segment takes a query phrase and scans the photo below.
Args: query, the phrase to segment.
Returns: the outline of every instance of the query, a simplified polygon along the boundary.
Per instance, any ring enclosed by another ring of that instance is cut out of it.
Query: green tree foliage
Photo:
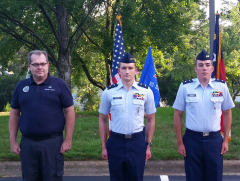
[[[15,3],[5,2],[1,2],[0,15],[0,30],[11,35],[16,39],[23,42],[23,50],[27,51],[34,48],[44,49],[48,51],[50,60],[53,66],[55,66],[59,75],[69,83],[69,76],[73,70],[73,83],[77,86],[85,86],[89,87],[90,83],[102,89],[109,83],[112,55],[114,31],[116,21],[115,17],[119,11],[122,15],[123,29],[126,51],[130,51],[136,58],[141,71],[142,65],[144,64],[146,51],[150,45],[156,47],[156,51],[163,52],[162,62],[155,59],[158,68],[157,73],[163,80],[170,76],[171,69],[167,67],[168,60],[173,61],[174,53],[182,50],[185,37],[183,35],[189,32],[190,24],[193,12],[195,11],[197,0],[184,0],[178,1],[166,0],[132,1],[134,0],[114,1],[82,1],[52,1],[48,2],[43,0],[35,1],[29,0]],[[175,80],[174,76],[171,80]]]
[[[51,71],[68,82],[76,90],[78,90],[79,100],[93,100],[98,103],[98,88],[104,90],[109,83],[112,58],[114,32],[116,23],[116,14],[121,13],[122,17],[124,42],[126,51],[129,52],[136,58],[139,71],[143,68],[149,45],[152,47],[162,100],[167,101],[170,106],[175,97],[178,86],[181,81],[195,77],[194,66],[194,61],[196,56],[203,48],[210,52],[209,41],[209,25],[205,13],[199,9],[200,2],[207,2],[198,0],[181,0],[177,1],[169,0],[140,0],[136,1],[132,0],[108,0],[104,1],[98,0],[85,1],[83,0],[75,1],[71,0],[65,1],[58,0],[56,1],[34,0],[18,1],[9,0],[0,2],[0,46],[0,61],[7,69],[11,65],[18,59],[23,59],[22,62],[26,61],[27,52],[32,49],[43,49],[48,51],[50,60],[52,65]],[[26,68],[26,64],[23,63],[19,68]],[[233,51],[230,56],[235,56]]]
[[[237,95],[240,95],[240,47],[239,36],[240,32],[239,28],[240,24],[240,13],[239,15],[240,4],[238,3],[237,7],[233,7],[230,11],[224,11],[224,14],[220,17],[222,17],[222,20],[227,20],[231,22],[230,25],[221,26],[222,32],[222,47],[224,55],[225,64],[227,79],[227,84],[229,85],[232,95],[233,99],[235,99]]]
[[[8,1],[0,1],[0,32],[5,33],[11,36],[16,40],[22,43],[27,51],[34,49],[42,49],[48,51],[49,59],[57,71],[58,77],[63,78],[71,88],[71,78],[72,66],[71,59],[80,39],[85,32],[90,27],[92,22],[97,15],[103,1],[99,0],[94,0],[86,1],[82,0],[76,1],[71,0],[65,1],[59,0],[53,1],[37,0],[39,1],[31,0],[20,1],[10,0]]]
[[[113,45],[114,32],[117,12],[121,13],[122,17],[124,42],[126,51],[131,53],[136,58],[139,71],[141,71],[143,67],[147,53],[148,47],[152,45],[154,53],[153,53],[155,64],[157,68],[157,74],[162,85],[165,81],[166,84],[160,87],[160,91],[165,90],[161,95],[164,100],[175,97],[175,93],[170,95],[169,94],[177,89],[176,86],[173,88],[168,86],[165,80],[169,80],[170,72],[173,70],[174,55],[170,54],[179,50],[184,50],[184,44],[185,38],[183,35],[187,32],[190,25],[186,26],[186,22],[189,25],[191,21],[189,11],[193,12],[197,10],[197,5],[193,2],[181,1],[178,3],[171,1],[114,1],[114,3],[110,3],[104,4],[105,10],[102,15],[94,19],[94,22],[92,26],[86,33],[85,39],[79,41],[83,41],[81,49],[77,50],[77,56],[72,57],[73,67],[73,83],[81,87],[88,86],[93,81],[87,81],[86,79],[83,66],[79,66],[79,56],[84,61],[86,66],[96,82],[95,87],[98,84],[104,85],[100,89],[104,89],[109,84]],[[169,10],[173,8],[171,16],[165,13],[161,16],[167,16],[164,21],[156,15],[165,11],[166,5]],[[177,18],[184,20],[185,24],[174,22],[168,22],[170,19],[178,21]],[[159,21],[154,27],[150,21]],[[175,40],[174,36],[178,36],[178,43]],[[174,82],[176,82],[175,77],[170,78]],[[164,4],[165,5],[160,6],[155,3]],[[162,27],[156,29],[157,24]],[[152,36],[153,32],[155,32],[156,36]],[[165,38],[166,34],[168,34],[168,39]],[[151,14],[150,18],[147,12]],[[171,27],[167,26],[172,23]],[[161,33],[165,33],[164,37]],[[173,91],[170,91],[165,89],[170,89]],[[96,91],[94,95],[98,95]],[[177,35],[175,30],[178,30]],[[164,92],[169,93],[164,95]],[[160,44],[161,41],[165,43]],[[156,5],[159,8],[155,8]],[[153,19],[151,17],[155,15]],[[181,73],[179,73],[185,75],[187,74]],[[81,92],[83,89],[79,89]],[[83,93],[79,93],[80,96]],[[161,19],[161,24],[159,23]]]
[[[0,112],[3,111],[4,107],[9,103],[11,102],[12,95],[14,91],[16,84],[19,80],[19,77],[17,77],[12,75],[8,76],[4,75],[2,76],[0,76]]]

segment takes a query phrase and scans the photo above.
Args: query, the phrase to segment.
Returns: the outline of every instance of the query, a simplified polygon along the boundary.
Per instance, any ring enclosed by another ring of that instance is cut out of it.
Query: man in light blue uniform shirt
[[[179,88],[173,107],[175,109],[174,116],[174,121],[177,139],[178,151],[185,158],[185,163],[186,181],[222,181],[223,165],[223,156],[228,150],[228,141],[230,129],[231,128],[232,116],[231,108],[235,106],[230,95],[228,88],[225,82],[217,79],[212,79],[211,75],[214,69],[212,62],[208,53],[204,49],[197,57],[195,63],[195,71],[197,74],[197,78],[182,82]],[[182,119],[184,111],[186,111],[186,130],[184,135],[182,138]],[[224,129],[224,137],[221,136],[220,129],[221,116],[223,113]]]
[[[150,149],[155,127],[155,114],[156,110],[154,101],[154,97],[151,89],[144,85],[135,82],[135,77],[138,72],[135,61],[129,52],[120,60],[119,73],[121,77],[121,82],[108,87],[102,94],[101,103],[99,110],[99,130],[102,143],[102,158],[108,160],[109,165],[110,177],[110,181],[124,181],[128,180],[135,181],[142,181],[144,173],[145,161],[151,158],[151,151]],[[110,110],[111,116],[110,126],[111,130],[109,139],[107,139],[108,131],[108,116]],[[144,113],[146,113],[146,130],[144,124]]]

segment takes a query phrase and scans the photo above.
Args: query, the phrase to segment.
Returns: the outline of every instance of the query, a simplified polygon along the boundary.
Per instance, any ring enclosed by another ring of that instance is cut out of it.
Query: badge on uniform
[[[212,93],[212,97],[219,97],[223,96],[223,93],[220,91],[213,91]]]
[[[134,93],[133,96],[134,99],[140,100],[144,100],[144,94]]]
[[[26,92],[24,93],[29,92],[29,86],[25,86],[23,89],[23,92]]]

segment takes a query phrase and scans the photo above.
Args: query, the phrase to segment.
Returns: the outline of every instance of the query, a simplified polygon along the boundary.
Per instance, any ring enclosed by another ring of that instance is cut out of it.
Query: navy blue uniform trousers
[[[49,138],[39,137],[33,138],[35,137],[27,137],[23,136],[21,140],[21,161],[23,181],[63,181],[64,163],[64,155],[60,153],[60,148],[63,141],[63,136],[52,136]]]
[[[145,140],[145,132],[143,131],[141,132],[133,135],[132,138],[125,138],[124,135],[123,135],[116,133],[111,132],[110,136],[107,142],[108,159],[110,175],[110,180],[113,181],[143,181],[144,169],[145,165],[146,153],[147,144]]]
[[[188,129],[187,129],[183,137],[183,141],[185,146],[186,152],[185,163],[186,181],[222,181],[223,165],[223,157],[221,154],[222,141],[223,141],[222,137],[220,132],[210,132],[209,136],[203,136],[203,134],[199,132],[195,132]]]

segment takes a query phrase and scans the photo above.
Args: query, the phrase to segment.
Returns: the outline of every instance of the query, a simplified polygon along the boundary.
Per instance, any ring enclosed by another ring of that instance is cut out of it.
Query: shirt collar
[[[132,85],[132,87],[139,90],[139,88],[137,84],[138,84],[135,80]],[[123,83],[120,81],[118,83],[118,87],[119,89],[124,87]]]
[[[213,88],[214,88],[214,84],[212,82],[216,79],[212,78],[211,78],[208,85],[212,87]]]
[[[123,87],[123,85],[121,81],[120,81],[117,83],[119,88]]]
[[[122,89],[120,88],[124,87],[121,81],[120,80],[117,84],[116,90],[117,89]]]
[[[201,85],[198,79],[196,78],[192,80],[195,82],[194,86],[195,90],[198,86],[202,86]]]
[[[40,85],[46,84],[46,85],[50,84],[50,78],[51,76],[49,72],[48,75],[48,76],[46,80],[42,83]],[[30,77],[30,83],[32,84],[36,84],[34,80],[32,74]]]
[[[201,85],[197,77],[196,79],[192,79],[195,81],[195,87],[193,88],[197,88],[198,86],[202,86]],[[212,82],[212,81],[216,80],[212,78],[209,80],[208,86],[212,87],[213,89],[214,87],[214,86]]]
[[[138,88],[138,86],[136,81],[134,81],[132,87],[136,88],[137,90]]]

